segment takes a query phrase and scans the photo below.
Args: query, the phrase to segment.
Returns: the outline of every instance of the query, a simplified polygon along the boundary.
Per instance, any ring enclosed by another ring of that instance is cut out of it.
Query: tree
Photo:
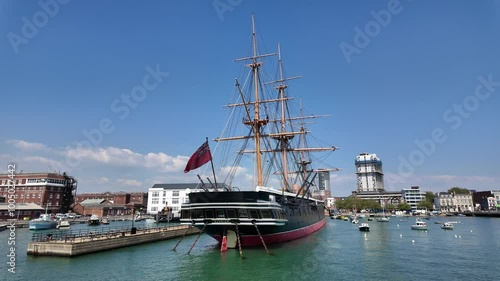
[[[448,193],[461,194],[468,194],[471,192],[468,189],[464,188],[457,187],[453,187],[453,188],[448,189]]]
[[[431,207],[427,210],[433,209],[435,194],[433,192],[427,191],[425,194],[425,202],[428,204],[426,205]]]
[[[410,204],[409,204],[405,202],[406,203],[402,203],[398,204],[397,208],[400,210],[404,211],[408,211],[412,209]]]
[[[424,209],[424,208],[428,210],[432,209],[432,204],[428,203],[430,202],[425,201],[421,201],[417,206],[419,208]]]

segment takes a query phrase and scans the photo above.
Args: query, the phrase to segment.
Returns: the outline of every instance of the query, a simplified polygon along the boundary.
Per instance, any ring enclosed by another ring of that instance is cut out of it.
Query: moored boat
[[[92,215],[87,221],[87,223],[89,226],[93,226],[100,225],[101,223],[101,222],[100,218],[96,215]]]
[[[428,226],[427,223],[422,220],[418,218],[417,217],[415,224],[413,225],[411,225],[411,229],[416,230],[428,230]]]
[[[70,228],[70,223],[69,221],[64,219],[60,219],[57,224],[56,228],[59,229],[65,229]]]
[[[36,219],[28,221],[28,225],[30,230],[36,230],[51,229],[56,228],[57,225],[57,221],[52,218],[50,214],[45,213],[45,214],[40,215],[40,217]]]
[[[454,225],[452,223],[446,222],[442,224],[441,227],[442,229],[447,230],[452,230],[454,229]]]
[[[243,246],[255,246],[288,241],[306,236],[322,228],[326,224],[324,200],[313,197],[314,182],[319,172],[327,172],[331,169],[313,169],[309,152],[330,151],[337,150],[334,146],[323,148],[307,148],[305,139],[308,132],[300,121],[312,117],[290,116],[289,98],[285,93],[285,81],[292,79],[282,77],[281,60],[278,47],[278,66],[280,75],[277,80],[266,84],[276,84],[277,96],[267,96],[261,80],[260,68],[263,64],[262,59],[273,54],[257,54],[255,30],[252,17],[252,35],[253,55],[236,61],[249,61],[251,80],[250,86],[258,86],[246,92],[236,80],[238,102],[227,106],[236,110],[231,116],[236,120],[242,120],[244,131],[241,136],[222,136],[214,141],[218,142],[243,140],[242,146],[238,147],[235,156],[239,156],[236,161],[221,167],[232,167],[233,171],[242,166],[239,162],[244,154],[253,154],[255,162],[251,165],[255,168],[254,188],[248,187],[252,191],[242,191],[231,184],[235,173],[230,173],[224,184],[212,184],[206,187],[202,181],[202,188],[188,193],[189,201],[181,206],[181,223],[195,226],[215,239],[221,244],[221,250]],[[198,168],[212,160],[207,140],[189,159],[185,172]],[[269,182],[276,184],[277,188],[270,187]],[[224,161],[230,157],[221,157]]]
[[[359,225],[359,230],[364,232],[368,232],[370,228],[369,224],[368,223],[364,223],[364,222]]]

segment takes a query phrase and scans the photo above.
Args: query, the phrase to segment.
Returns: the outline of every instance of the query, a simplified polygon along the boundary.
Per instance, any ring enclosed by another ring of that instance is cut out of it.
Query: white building
[[[436,209],[440,210],[442,212],[455,212],[474,211],[474,207],[472,194],[456,194],[444,192],[439,192],[441,193],[437,193],[437,197],[435,200]]]
[[[408,203],[412,208],[412,210],[417,210],[420,202],[425,201],[425,193],[421,191],[420,190],[419,186],[413,186],[409,189],[403,189],[402,192],[402,196],[406,203]]]
[[[148,195],[147,214],[155,215],[166,206],[173,209],[172,211],[174,218],[180,218],[180,209],[182,204],[188,202],[188,198],[187,194],[192,190],[196,189],[198,185],[197,183],[178,183],[174,184],[156,184],[148,190]]]
[[[360,153],[356,158],[355,162],[357,179],[357,192],[365,192],[380,191],[384,191],[384,183],[383,178],[382,163],[376,154]]]
[[[495,207],[496,209],[500,209],[500,190],[495,190],[491,191],[491,192],[494,198],[495,202]]]

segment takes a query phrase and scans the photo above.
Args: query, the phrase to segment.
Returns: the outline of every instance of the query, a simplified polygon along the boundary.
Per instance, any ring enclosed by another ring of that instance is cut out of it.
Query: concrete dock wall
[[[48,256],[64,256],[69,257],[97,252],[148,243],[170,239],[183,236],[184,234],[190,235],[200,233],[197,228],[185,226],[179,226],[167,229],[148,230],[143,232],[139,231],[135,234],[125,233],[111,237],[85,238],[80,238],[70,241],[58,241],[36,242],[30,242],[28,246],[27,253],[29,255]]]

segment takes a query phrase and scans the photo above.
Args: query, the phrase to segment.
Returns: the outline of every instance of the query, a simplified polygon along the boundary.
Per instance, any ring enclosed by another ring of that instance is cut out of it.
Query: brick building
[[[4,197],[9,198],[9,194],[13,195],[16,203],[32,203],[48,209],[48,213],[65,213],[69,211],[74,202],[77,186],[77,180],[73,177],[69,176],[65,173],[61,174],[57,173],[21,173],[12,174],[0,174],[0,197]]]
[[[76,203],[78,204],[90,199],[94,200],[105,200],[111,204],[118,206],[126,206],[132,208],[133,205],[136,210],[147,207],[147,203],[148,193],[142,192],[133,192],[129,193],[123,192],[105,192],[103,193],[84,193],[76,195]]]
[[[85,216],[92,215],[96,215],[100,217],[111,216],[128,215],[132,213],[132,210],[125,205],[121,205],[115,204],[105,199],[87,199],[74,205],[73,211],[77,213]]]

